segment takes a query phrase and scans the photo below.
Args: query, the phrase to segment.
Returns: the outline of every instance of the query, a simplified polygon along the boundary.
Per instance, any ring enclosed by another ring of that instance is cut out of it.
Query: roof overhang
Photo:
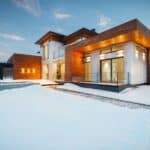
[[[86,40],[80,42],[76,44],[68,46],[67,49],[70,50],[76,50],[86,52],[92,51],[96,49],[100,49],[114,44],[125,43],[123,42],[133,41],[147,48],[150,48],[150,30],[144,26],[141,22],[136,19],[133,20],[128,22],[113,28],[108,30],[101,33],[96,36],[90,38]]]
[[[63,37],[64,39],[65,35],[50,31],[48,32],[38,40],[34,43],[37,44],[41,45],[47,41],[62,41],[63,43]]]

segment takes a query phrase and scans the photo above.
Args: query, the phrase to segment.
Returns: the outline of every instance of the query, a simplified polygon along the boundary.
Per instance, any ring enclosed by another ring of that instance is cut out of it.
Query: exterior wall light
[[[21,74],[24,74],[25,72],[25,68],[21,68]]]
[[[144,52],[143,51],[142,56],[142,57],[145,62],[146,56]]]
[[[139,52],[136,50],[135,55],[137,59],[139,55]]]
[[[86,57],[86,62],[90,62],[91,61],[91,57]]]
[[[29,75],[30,71],[30,68],[27,68],[27,72]]]
[[[36,72],[35,68],[33,68],[32,71],[33,74],[37,73]]]

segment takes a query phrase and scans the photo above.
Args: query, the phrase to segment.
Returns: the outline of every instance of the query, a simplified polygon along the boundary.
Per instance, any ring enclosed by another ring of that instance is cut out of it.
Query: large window
[[[44,45],[43,50],[43,57],[44,59],[48,59],[49,57],[49,52],[48,45]]]
[[[101,60],[101,66],[100,64],[101,70],[101,82],[120,82],[120,83],[124,82],[124,58],[120,57],[122,58],[118,58],[103,60]]]
[[[62,49],[58,49],[60,50],[53,51],[53,59],[61,58],[64,57],[64,50]]]
[[[117,51],[120,51],[124,49],[123,45],[121,44],[117,44],[119,45],[114,45],[110,47],[105,48],[100,50],[100,54],[105,54]]]

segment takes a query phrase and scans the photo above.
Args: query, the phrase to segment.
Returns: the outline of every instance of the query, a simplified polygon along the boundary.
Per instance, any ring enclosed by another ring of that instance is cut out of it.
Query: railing
[[[75,82],[87,82],[98,83],[113,84],[119,85],[128,84],[130,83],[130,75],[129,73],[117,72],[104,72],[102,73],[90,73],[82,75],[72,75],[72,81]]]

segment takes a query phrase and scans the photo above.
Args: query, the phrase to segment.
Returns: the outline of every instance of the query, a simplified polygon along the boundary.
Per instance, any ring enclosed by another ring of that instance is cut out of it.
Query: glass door
[[[101,82],[111,82],[111,60],[102,60],[101,63]]]
[[[117,59],[112,59],[112,82],[123,82],[124,78],[124,59],[122,58],[115,58]]]
[[[118,82],[123,83],[124,81],[124,58],[112,58],[114,59],[101,60],[101,82],[108,82],[113,83]]]

